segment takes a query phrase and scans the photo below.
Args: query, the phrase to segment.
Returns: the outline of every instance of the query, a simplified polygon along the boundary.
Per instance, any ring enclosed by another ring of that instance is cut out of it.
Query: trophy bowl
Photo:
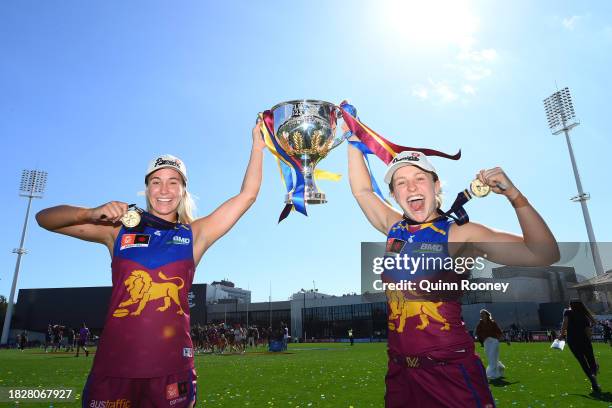
[[[305,180],[304,199],[307,204],[321,204],[327,202],[325,194],[317,188],[314,177],[316,165],[335,147],[342,143],[345,138],[338,124],[338,120],[342,120],[340,109],[334,104],[328,102],[316,100],[294,100],[277,104],[271,109],[274,120],[274,138],[286,153],[301,164],[302,168],[301,172]],[[285,203],[292,204],[292,191],[285,196]]]

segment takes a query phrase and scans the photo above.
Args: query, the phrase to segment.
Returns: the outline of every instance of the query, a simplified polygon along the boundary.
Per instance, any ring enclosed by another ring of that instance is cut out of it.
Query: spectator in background
[[[51,346],[52,347],[53,332],[53,328],[51,324],[49,322],[45,336],[45,348],[44,346],[45,354],[47,351],[48,353],[47,348]]]
[[[287,325],[283,323],[282,326],[283,344],[283,350],[286,352],[289,339],[289,333]]]
[[[248,328],[247,333],[247,346],[250,347],[254,347],[255,342],[254,341],[254,327],[252,326]]]
[[[18,348],[22,351],[24,350],[27,345],[28,339],[27,335],[27,331],[23,330],[21,334],[18,337],[19,341],[18,342]]]
[[[60,349],[63,331],[63,326],[57,325],[57,324],[52,327],[53,339],[53,343],[52,352],[58,351]]]
[[[260,340],[260,334],[258,329],[257,326],[254,326],[253,331],[254,341],[254,345],[256,349]]]
[[[66,332],[67,342],[66,348],[66,352],[70,352],[74,351],[74,347],[75,333],[74,329],[72,327],[68,327]]]
[[[487,356],[488,364],[486,371],[487,378],[494,380],[503,377],[505,367],[499,359],[499,341],[504,339],[503,333],[498,324],[493,320],[490,312],[483,308],[480,312],[480,320],[476,329],[476,335],[479,342],[483,345]]]
[[[75,357],[78,357],[80,349],[82,348],[85,353],[86,357],[88,357],[89,353],[89,352],[86,347],[86,343],[90,335],[90,332],[85,323],[84,321],[79,331],[79,335],[76,352]]]
[[[572,353],[578,361],[583,371],[591,383],[593,393],[600,393],[601,389],[596,378],[599,368],[594,356],[591,340],[591,328],[597,322],[586,306],[578,299],[571,299],[569,308],[564,311],[560,339],[566,339],[568,345]]]
[[[612,330],[611,323],[609,320],[602,322],[603,330],[603,338],[605,343],[609,343],[611,347],[612,345]]]

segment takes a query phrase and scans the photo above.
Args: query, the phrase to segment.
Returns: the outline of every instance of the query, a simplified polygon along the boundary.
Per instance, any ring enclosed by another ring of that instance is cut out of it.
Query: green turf
[[[244,355],[197,355],[196,363],[199,379],[199,406],[211,407],[381,407],[384,393],[384,376],[386,368],[385,344],[356,344],[353,348],[346,344],[305,344],[290,345],[288,354],[250,352]],[[547,343],[501,345],[501,359],[506,366],[506,378],[490,387],[499,407],[612,407],[612,394],[604,393],[603,400],[597,400],[590,396],[590,386],[568,349],[562,352],[550,350]],[[64,353],[42,353],[36,349],[23,352],[2,350],[0,354],[0,386],[72,388],[79,397],[93,358],[76,358]],[[601,366],[599,378],[604,391],[612,390],[612,347],[601,344],[594,344],[596,356]],[[78,407],[78,403],[54,403],[54,407]],[[26,407],[49,407],[49,403],[22,404]],[[0,407],[15,406],[8,403],[0,403]],[[483,349],[478,345],[477,350],[482,354]]]

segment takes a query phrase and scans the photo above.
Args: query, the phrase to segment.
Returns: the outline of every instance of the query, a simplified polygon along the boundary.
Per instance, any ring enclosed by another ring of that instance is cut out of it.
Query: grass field
[[[242,355],[196,355],[196,365],[198,376],[198,407],[379,407],[383,406],[384,378],[386,367],[386,343],[370,344],[357,344],[353,347],[347,344],[310,344],[290,345],[287,354],[252,352]],[[599,378],[604,394],[597,399],[590,395],[590,386],[568,348],[562,352],[550,350],[547,343],[501,345],[501,359],[507,367],[506,378],[490,387],[499,407],[612,407],[612,382],[612,347],[601,344],[594,344],[597,359],[601,367]],[[0,355],[0,387],[15,387],[72,388],[79,398],[93,358],[77,358],[65,353],[42,353],[38,350],[1,350]],[[20,403],[19,407],[50,407],[48,403]],[[79,407],[79,402],[67,403],[54,403],[53,407]],[[0,403],[0,407],[14,407],[12,403]],[[476,350],[482,354],[483,350],[479,345]]]

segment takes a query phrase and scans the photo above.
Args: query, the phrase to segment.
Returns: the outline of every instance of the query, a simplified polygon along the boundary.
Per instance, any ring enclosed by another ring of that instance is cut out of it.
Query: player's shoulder
[[[449,227],[449,241],[456,242],[484,242],[492,231],[490,228],[482,224],[474,222],[470,222],[460,225],[454,222],[452,222]]]

